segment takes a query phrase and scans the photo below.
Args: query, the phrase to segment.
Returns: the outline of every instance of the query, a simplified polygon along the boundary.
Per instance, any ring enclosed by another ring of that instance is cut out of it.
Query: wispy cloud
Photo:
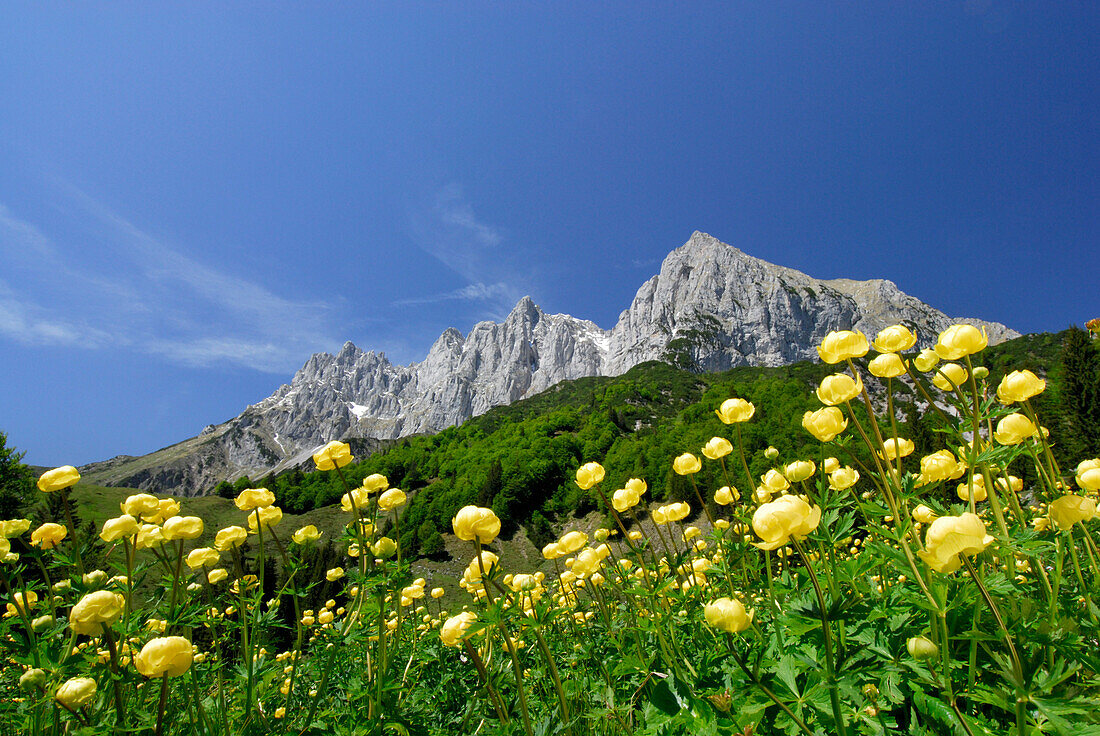
[[[187,365],[235,364],[270,372],[287,372],[297,368],[310,352],[339,345],[340,340],[330,337],[330,308],[324,303],[297,302],[280,296],[261,284],[193,258],[168,240],[152,235],[101,202],[72,186],[61,186],[67,202],[75,203],[81,225],[89,237],[76,245],[69,239],[49,237],[41,228],[0,204],[0,266],[9,279],[0,285],[0,334],[23,343],[95,348],[128,346]]]
[[[509,299],[513,291],[509,286],[500,282],[489,285],[478,282],[452,291],[421,297],[398,300],[393,303],[400,306],[407,305],[433,304],[449,301],[472,301],[477,302],[494,301],[502,298]]]
[[[518,288],[516,275],[510,271],[503,251],[506,241],[506,233],[478,217],[460,185],[452,182],[436,191],[427,204],[416,209],[410,216],[412,236],[417,246],[438,260],[466,283],[461,287],[441,293],[403,299],[394,303],[398,305],[424,305],[452,301],[479,303],[490,317],[506,313],[522,294]]]

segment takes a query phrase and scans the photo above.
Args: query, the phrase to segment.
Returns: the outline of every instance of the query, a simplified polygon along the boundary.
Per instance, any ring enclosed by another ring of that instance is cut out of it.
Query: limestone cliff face
[[[438,431],[495,407],[538,393],[561,381],[588,376],[622,374],[640,362],[662,358],[696,370],[715,371],[742,365],[774,366],[817,357],[815,347],[830,329],[858,329],[871,336],[888,324],[905,323],[927,343],[957,320],[903,293],[890,281],[821,280],[753,257],[699,231],[665,258],[659,273],[643,284],[612,330],[566,315],[547,315],[528,297],[523,298],[502,323],[480,322],[466,335],[451,327],[442,333],[422,362],[396,367],[383,354],[361,350],[349,342],[335,355],[323,353],[312,356],[289,383],[227,423],[207,428],[201,436],[142,458],[122,458],[93,466],[96,480],[163,492],[202,493],[221,480],[246,474],[255,477],[302,463],[316,447],[332,439],[361,438],[388,439]],[[976,320],[965,320],[986,327],[993,344],[1019,335],[1004,325]]]

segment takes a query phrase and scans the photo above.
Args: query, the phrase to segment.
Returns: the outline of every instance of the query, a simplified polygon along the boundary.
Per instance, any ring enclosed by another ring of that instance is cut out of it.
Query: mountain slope
[[[610,331],[568,315],[544,313],[528,296],[522,299],[502,323],[480,322],[466,335],[451,327],[438,338],[423,362],[396,367],[383,354],[361,350],[349,342],[335,355],[324,353],[312,356],[290,382],[228,422],[207,428],[202,435],[141,458],[119,458],[87,467],[88,475],[97,482],[193,495],[206,491],[222,480],[246,474],[254,477],[302,463],[317,446],[329,440],[356,437],[387,439],[439,431],[498,406],[538,393],[564,380],[590,376],[614,376],[648,360],[664,360],[681,367],[710,372],[740,366],[777,366],[815,357],[814,347],[829,330],[855,328],[871,335],[889,324],[906,323],[927,343],[956,320],[904,293],[889,281],[818,280],[795,270],[767,263],[699,231],[665,258],[659,273],[642,285],[631,304]],[[987,327],[993,344],[1018,335],[997,323],[967,320]]]

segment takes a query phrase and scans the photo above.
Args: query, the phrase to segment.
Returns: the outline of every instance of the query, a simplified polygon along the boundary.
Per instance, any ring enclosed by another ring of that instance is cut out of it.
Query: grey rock
[[[363,351],[348,341],[337,354],[314,354],[287,384],[225,424],[208,426],[198,437],[143,457],[91,465],[97,481],[189,495],[206,492],[221,480],[246,475],[255,479],[269,472],[300,466],[317,447],[332,439],[365,438],[384,440],[439,431],[497,406],[531,396],[565,380],[598,375],[620,375],[643,361],[664,359],[696,370],[717,371],[743,365],[774,366],[817,357],[815,347],[830,330],[857,329],[871,337],[888,324],[902,323],[916,331],[923,344],[932,344],[940,331],[959,321],[904,293],[889,281],[821,280],[756,258],[698,231],[665,258],[659,273],[643,284],[612,330],[565,314],[546,314],[528,297],[522,298],[502,323],[480,322],[466,335],[451,327],[440,335],[422,362],[397,367],[381,353]],[[991,345],[1019,335],[1004,325],[978,320],[964,320],[987,328]]]

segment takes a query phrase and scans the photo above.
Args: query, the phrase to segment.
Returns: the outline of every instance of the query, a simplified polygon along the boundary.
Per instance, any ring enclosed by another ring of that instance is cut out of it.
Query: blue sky
[[[836,2],[611,3],[4,3],[0,11],[0,427],[33,464],[75,464],[158,449],[233,416],[286,382],[313,352],[338,349],[346,339],[403,363],[421,359],[443,328],[502,318],[525,293],[550,312],[567,312],[609,328],[668,252],[701,229],[756,256],[821,277],[884,278],[952,315],[996,319],[1024,332],[1058,330],[1100,314],[1096,280],[1100,155],[1100,12],[1092,2]]]

